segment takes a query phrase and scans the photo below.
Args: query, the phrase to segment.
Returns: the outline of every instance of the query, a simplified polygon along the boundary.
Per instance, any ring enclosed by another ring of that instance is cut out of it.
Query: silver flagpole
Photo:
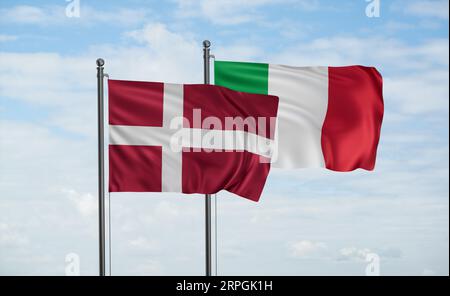
[[[206,194],[205,197],[205,247],[206,261],[205,259],[206,267],[206,276],[212,276],[212,238],[211,215],[211,198],[212,200],[211,194]],[[204,40],[203,43],[204,72],[204,84],[210,84],[210,46],[211,44],[209,40]]]
[[[99,276],[105,276],[105,205],[104,201],[105,195],[104,180],[105,182],[104,169],[104,75],[104,60],[100,58],[96,60],[97,68],[97,77],[98,99],[98,179],[99,185],[98,183],[99,220]]]

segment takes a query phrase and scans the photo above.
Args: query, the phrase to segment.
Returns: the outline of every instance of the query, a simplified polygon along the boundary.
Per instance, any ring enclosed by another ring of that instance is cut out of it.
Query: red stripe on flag
[[[258,201],[262,192],[270,167],[270,165],[265,158],[266,164],[260,161],[261,156],[256,155],[246,151],[240,152],[183,152],[182,189],[183,193],[203,193],[212,194],[224,189],[240,196],[254,201]]]
[[[152,146],[139,146],[117,145],[109,145],[109,192],[161,192],[162,186],[161,174],[162,170],[162,147]]]
[[[327,113],[322,129],[322,148],[327,169],[338,171],[349,171],[359,168],[373,170],[375,163],[384,109],[382,91],[382,77],[374,67],[351,66],[349,67],[329,67],[329,93]]]
[[[193,118],[193,109],[201,109],[201,120],[211,116],[220,120],[221,128],[213,126],[203,126],[206,129],[219,129],[242,130],[260,135],[267,138],[273,139],[274,133],[274,128],[270,129],[270,117],[276,117],[278,105],[278,97],[240,92],[235,91],[222,87],[210,85],[184,85],[184,116],[189,122],[191,128],[202,128],[202,122]],[[252,116],[255,120],[253,122],[250,120],[246,122],[251,123],[240,127],[233,126],[230,128],[225,125],[225,117],[233,118],[238,117],[245,119]],[[264,126],[259,127],[258,122],[258,117],[266,117]]]
[[[109,104],[109,123],[113,125],[128,125],[151,126],[162,126],[163,120],[163,94],[164,84],[155,82],[126,81],[120,80],[108,80]]]

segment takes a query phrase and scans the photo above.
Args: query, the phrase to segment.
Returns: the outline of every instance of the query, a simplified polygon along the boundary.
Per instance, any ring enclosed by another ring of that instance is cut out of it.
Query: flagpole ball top
[[[98,58],[96,61],[97,66],[100,67],[104,66],[105,62],[102,58]]]
[[[212,45],[211,44],[209,40],[204,40],[203,42],[203,46],[204,48],[208,48]]]

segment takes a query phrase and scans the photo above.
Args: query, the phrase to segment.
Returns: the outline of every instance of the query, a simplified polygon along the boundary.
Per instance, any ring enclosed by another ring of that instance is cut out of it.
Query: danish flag
[[[210,85],[189,85],[117,80],[109,80],[109,192],[173,192],[210,194],[225,190],[254,201],[259,201],[270,167],[270,161],[274,148],[275,119],[277,115],[279,97],[239,92],[222,87]]]

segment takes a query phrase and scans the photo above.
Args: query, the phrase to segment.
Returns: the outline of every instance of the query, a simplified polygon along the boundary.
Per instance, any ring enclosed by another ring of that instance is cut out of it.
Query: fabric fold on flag
[[[278,107],[278,97],[272,96],[246,93],[212,85],[186,85],[150,82],[115,80],[108,81],[109,93],[109,192],[174,192],[212,194],[221,190],[225,190],[254,201],[259,201],[270,168],[270,160],[274,147],[275,125]]]
[[[272,166],[280,168],[300,168],[323,167],[335,171],[350,171],[360,168],[367,170],[374,170],[384,110],[382,87],[382,75],[373,67],[356,66],[336,67],[296,67],[272,64],[222,61],[215,60],[214,65],[214,74],[215,84],[250,93],[275,95],[279,97],[279,104],[276,141],[278,146],[272,158]]]

